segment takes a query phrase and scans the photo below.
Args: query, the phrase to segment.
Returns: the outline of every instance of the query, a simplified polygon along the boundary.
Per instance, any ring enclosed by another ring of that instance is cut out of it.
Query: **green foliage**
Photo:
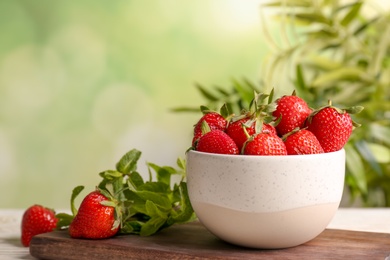
[[[247,109],[252,101],[254,92],[258,93],[261,86],[257,86],[253,83],[247,79],[239,80],[232,78],[230,90],[225,87],[218,86],[214,86],[212,90],[211,89],[199,84],[196,84],[197,89],[207,103],[206,106],[201,106],[200,108],[188,107],[178,107],[173,109],[174,112],[200,112],[205,108],[216,111],[220,108],[227,109],[229,113],[240,114],[242,110]]]
[[[176,223],[182,223],[193,220],[195,217],[192,207],[190,203],[185,182],[184,183],[185,171],[183,160],[178,159],[178,169],[168,166],[159,166],[153,163],[147,163],[150,178],[145,182],[136,170],[137,162],[141,155],[140,151],[133,149],[124,155],[117,164],[117,172],[121,174],[112,178],[106,177],[110,170],[103,173],[104,178],[98,187],[105,189],[121,199],[122,207],[122,222],[121,233],[125,233],[138,234],[142,236],[148,236],[153,234],[164,228],[168,227]],[[181,175],[183,179],[178,183],[171,183],[171,176],[176,174]],[[110,191],[110,185],[115,189]],[[151,179],[155,174],[156,180]],[[108,176],[113,176],[109,173]]]
[[[369,10],[370,6],[365,5],[364,1],[357,1],[346,4],[334,0],[320,1],[313,0],[304,2],[283,0],[262,7],[277,9],[278,13],[276,17],[283,24],[283,28],[291,28],[293,32],[288,40],[291,44],[289,48],[285,48],[273,55],[269,66],[266,85],[271,83],[276,75],[280,77],[281,71],[274,68],[287,68],[281,74],[290,79],[298,93],[313,106],[321,105],[324,100],[331,99],[335,104],[346,107],[360,104],[366,108],[359,114],[353,117],[363,126],[355,130],[346,148],[347,156],[347,172],[346,183],[350,191],[352,199],[360,198],[366,205],[375,206],[390,206],[390,187],[384,184],[390,182],[390,81],[390,14],[379,10]],[[274,39],[269,41],[275,43]]]
[[[184,180],[185,174],[185,162],[181,159],[177,160],[178,169],[168,166],[161,166],[151,163],[147,163],[150,179],[145,182],[142,177],[137,171],[137,163],[141,155],[140,151],[133,149],[125,154],[116,165],[116,170],[109,170],[99,173],[102,179],[97,188],[108,198],[112,200],[105,201],[103,205],[116,207],[117,220],[121,223],[120,233],[125,234],[135,234],[143,236],[149,236],[176,223],[183,223],[193,221],[196,217],[188,196],[187,186]],[[77,210],[74,205],[74,200],[84,188],[83,186],[78,186],[72,191],[71,202],[72,215],[64,213],[57,214],[59,221],[57,227],[63,229],[68,227],[77,213]],[[176,174],[183,177],[179,183],[171,183],[171,176]],[[151,179],[154,175],[156,180]]]

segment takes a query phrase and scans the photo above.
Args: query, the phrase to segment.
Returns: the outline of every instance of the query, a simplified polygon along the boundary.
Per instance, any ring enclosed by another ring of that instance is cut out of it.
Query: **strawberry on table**
[[[314,154],[324,153],[324,151],[315,135],[311,132],[305,129],[296,130],[298,131],[293,131],[285,136],[285,140],[284,140],[286,147],[288,156],[289,155]]]
[[[276,109],[273,113],[273,115],[276,119],[280,118],[280,122],[276,125],[276,129],[279,135],[282,136],[292,131],[298,127],[302,127],[306,119],[311,112],[311,110],[303,99],[297,96],[296,97],[295,90],[291,95],[287,95],[283,96],[276,101],[277,104]]]
[[[265,133],[260,133],[253,136],[244,144],[244,154],[247,155],[287,155],[286,147],[282,139],[276,135]]]
[[[53,231],[56,227],[58,220],[55,215],[55,212],[51,209],[44,207],[41,205],[35,204],[27,209],[24,213],[22,218],[21,229],[21,241],[24,246],[29,247],[32,237],[36,235]]]
[[[313,133],[317,138],[325,152],[330,152],[337,151],[343,148],[347,142],[353,130],[354,126],[358,126],[351,118],[350,114],[358,113],[364,108],[359,106],[346,109],[342,109],[332,106],[332,102],[329,100],[329,104],[313,112],[308,118],[306,122],[307,129]]]
[[[87,195],[83,200],[75,217],[69,227],[69,233],[72,238],[78,238],[99,239],[108,238],[114,236],[118,232],[119,228],[119,223],[115,217],[115,206],[108,206],[106,205],[115,203],[111,201],[98,190],[95,190]]]

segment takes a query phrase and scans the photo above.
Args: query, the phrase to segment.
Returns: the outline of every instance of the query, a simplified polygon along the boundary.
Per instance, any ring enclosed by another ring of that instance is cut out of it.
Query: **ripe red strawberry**
[[[282,136],[290,132],[298,127],[302,127],[306,119],[309,115],[311,113],[311,109],[310,109],[305,101],[299,97],[295,95],[294,91],[293,94],[288,96],[283,96],[276,101],[277,105],[276,109],[273,113],[273,115],[276,119],[281,118],[279,123],[276,125],[276,129],[279,135]]]
[[[302,129],[295,132],[294,131],[290,134],[287,134],[285,141],[284,140],[286,147],[288,156],[289,155],[312,154],[314,154],[324,153],[324,151],[315,135],[311,132],[305,129]]]
[[[306,123],[307,129],[313,133],[317,138],[325,152],[330,152],[337,151],[343,148],[350,136],[352,132],[354,125],[357,126],[352,120],[349,113],[358,113],[364,108],[360,107],[354,107],[348,110],[342,109],[337,108],[332,106],[330,101],[329,105],[319,109],[313,112],[309,117]]]
[[[237,146],[233,139],[224,132],[220,130],[213,130],[205,134],[198,140],[196,148],[197,151],[212,153],[223,154],[239,154],[239,151]]]
[[[220,114],[216,112],[208,112],[201,117],[194,127],[194,130],[192,144],[194,146],[196,141],[203,135],[202,130],[202,122],[205,121],[209,126],[211,131],[212,130],[219,130],[224,131],[227,125],[227,120]]]
[[[287,155],[287,152],[286,147],[282,139],[276,135],[264,133],[259,133],[248,140],[248,141],[244,146],[244,154],[247,155]]]
[[[99,239],[108,238],[114,236],[118,232],[119,228],[118,223],[115,218],[115,207],[102,205],[101,203],[110,202],[107,197],[103,195],[100,191],[96,190],[88,194],[83,200],[80,206],[77,214],[73,220],[69,227],[69,233],[71,237],[76,238],[80,238]]]
[[[232,138],[237,145],[237,146],[240,152],[242,148],[244,143],[246,142],[248,138],[256,133],[256,126],[255,128],[256,121],[252,121],[248,118],[244,118],[231,123],[230,123],[226,129],[226,133]],[[277,134],[275,129],[272,125],[264,123],[262,125],[262,131],[260,132],[272,134]],[[247,133],[245,133],[244,128],[245,126],[245,129]],[[250,124],[248,127],[248,123]]]
[[[24,213],[22,218],[21,229],[21,241],[24,246],[29,247],[32,237],[36,235],[53,231],[56,227],[58,220],[55,216],[55,212],[51,209],[36,204],[28,208]]]

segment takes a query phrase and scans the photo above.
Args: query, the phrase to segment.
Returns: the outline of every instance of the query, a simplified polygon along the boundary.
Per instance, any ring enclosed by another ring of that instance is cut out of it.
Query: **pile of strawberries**
[[[326,105],[317,109],[311,109],[303,99],[297,96],[295,91],[290,95],[286,95],[272,101],[273,92],[269,95],[256,93],[247,111],[243,111],[240,115],[229,114],[225,105],[221,108],[220,112],[212,111],[205,107],[201,107],[203,115],[195,125],[191,149],[203,152],[223,154],[264,155],[291,155],[314,154],[333,152],[342,149],[348,140],[354,127],[360,126],[351,119],[350,114],[359,113],[363,108],[359,106],[346,109],[337,108],[330,102]],[[267,103],[263,104],[267,98]]]

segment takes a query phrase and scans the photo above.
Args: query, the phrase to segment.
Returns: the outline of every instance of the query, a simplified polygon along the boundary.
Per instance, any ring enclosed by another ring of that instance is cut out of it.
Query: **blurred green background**
[[[191,106],[201,105],[203,101],[193,84],[198,82],[206,86],[224,85],[234,78],[246,77],[252,80],[257,80],[263,58],[268,54],[267,46],[261,32],[258,6],[262,0],[214,0],[189,1],[155,0],[148,1],[120,0],[112,1],[102,0],[64,1],[36,0],[1,0],[0,5],[0,172],[1,208],[25,208],[36,203],[55,208],[68,208],[71,191],[76,185],[85,185],[87,190],[93,189],[100,179],[98,173],[103,170],[112,169],[123,154],[134,147],[143,152],[139,167],[140,171],[146,175],[144,162],[148,161],[161,165],[175,165],[177,157],[184,157],[185,151],[190,145],[192,127],[199,115],[171,113],[170,108],[186,105]]]

